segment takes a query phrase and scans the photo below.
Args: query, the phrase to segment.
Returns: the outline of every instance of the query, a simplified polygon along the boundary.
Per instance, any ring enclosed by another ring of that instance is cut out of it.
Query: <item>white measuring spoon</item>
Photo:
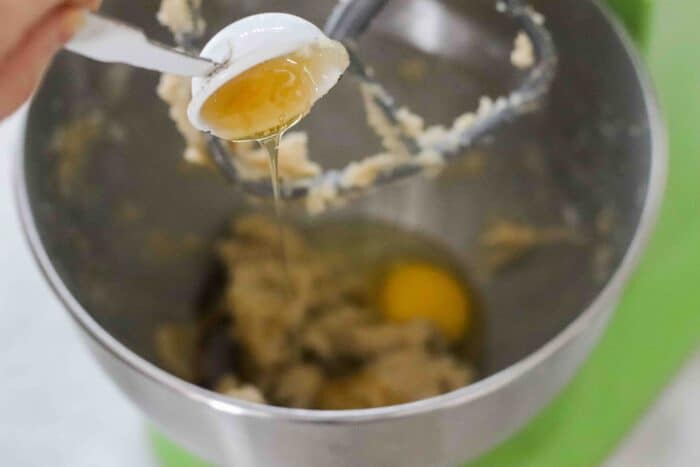
[[[308,70],[312,77],[316,90],[314,101],[318,100],[335,85],[349,64],[349,58],[344,48],[338,43],[327,38],[321,30],[309,21],[293,15],[281,13],[264,13],[243,18],[231,24],[220,31],[207,43],[201,54],[202,58],[223,64],[216,72],[206,77],[197,77],[192,80],[192,100],[188,109],[188,116],[193,125],[202,131],[212,132],[210,127],[202,120],[200,113],[203,105],[219,88],[247,70],[272,59],[285,56],[308,47],[334,48],[335,52],[323,56],[313,69]]]
[[[320,29],[311,23],[294,15],[279,13],[264,13],[243,18],[222,29],[205,46],[200,57],[151,41],[141,30],[122,22],[96,13],[87,13],[85,24],[66,46],[68,50],[102,62],[121,63],[156,71],[191,77],[193,98],[188,110],[189,118],[196,127],[203,131],[211,131],[199,116],[203,104],[220,87],[247,70],[266,61],[292,53],[308,45],[316,45],[329,40]],[[349,64],[345,53],[320,66],[313,78],[316,86],[316,99],[320,98],[334,86]]]

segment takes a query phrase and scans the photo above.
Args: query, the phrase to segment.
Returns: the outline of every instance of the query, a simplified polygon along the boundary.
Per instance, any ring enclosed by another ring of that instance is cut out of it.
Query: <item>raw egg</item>
[[[416,319],[422,319],[433,323],[449,342],[455,342],[465,335],[471,322],[472,304],[468,291],[462,282],[447,268],[424,261],[413,261],[409,262],[398,262],[392,265],[385,274],[381,282],[378,295],[379,309],[387,320],[395,322],[404,322]]]

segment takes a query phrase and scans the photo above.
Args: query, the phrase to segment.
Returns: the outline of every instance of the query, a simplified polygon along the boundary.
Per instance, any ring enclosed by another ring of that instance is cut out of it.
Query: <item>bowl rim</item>
[[[597,0],[591,1],[617,35],[633,65],[641,90],[650,125],[651,159],[647,191],[636,231],[622,260],[607,283],[581,314],[544,345],[517,362],[477,382],[445,394],[409,403],[378,408],[328,411],[279,407],[237,400],[187,382],[159,368],[134,352],[113,337],[95,321],[70,292],[55,269],[41,241],[29,201],[24,168],[25,152],[25,137],[21,140],[19,150],[14,159],[13,179],[16,204],[24,234],[34,258],[51,288],[74,320],[96,344],[102,347],[107,353],[152,382],[184,397],[218,411],[235,415],[304,423],[329,424],[355,424],[407,417],[466,404],[490,394],[520,378],[544,362],[586,330],[606,308],[606,304],[614,304],[636,268],[653,231],[662,203],[667,178],[668,148],[667,132],[656,93],[649,74],[634,43],[616,16]],[[22,116],[21,131],[25,136],[29,112]]]

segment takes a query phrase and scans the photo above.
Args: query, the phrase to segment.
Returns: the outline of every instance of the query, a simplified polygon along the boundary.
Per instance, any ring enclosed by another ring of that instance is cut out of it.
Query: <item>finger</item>
[[[0,29],[0,57],[3,57],[21,43],[25,34],[37,23],[51,11],[62,6],[69,6],[93,9],[98,9],[102,0],[0,0],[0,17],[4,26]]]
[[[16,110],[23,102],[27,100],[38,84],[44,72],[53,56],[72,36],[84,19],[84,9],[63,6],[52,11],[26,34],[22,44],[10,53],[0,66],[0,118],[4,118]]]

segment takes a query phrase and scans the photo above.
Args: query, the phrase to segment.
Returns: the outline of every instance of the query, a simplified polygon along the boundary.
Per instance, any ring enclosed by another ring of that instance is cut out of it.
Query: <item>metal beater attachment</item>
[[[341,0],[328,19],[324,29],[328,36],[344,43],[352,60],[348,71],[358,78],[365,89],[371,89],[370,98],[402,147],[403,155],[399,163],[393,164],[377,173],[370,185],[355,185],[347,183],[343,170],[330,170],[310,179],[283,183],[281,196],[286,199],[304,198],[317,188],[322,187],[340,197],[427,171],[429,167],[424,156],[429,154],[443,162],[448,162],[508,122],[537,108],[537,104],[548,91],[556,72],[557,58],[551,35],[544,26],[542,16],[519,0],[504,0],[496,2],[497,10],[514,18],[523,32],[529,38],[536,60],[521,85],[507,96],[497,99],[483,111],[478,112],[468,125],[454,126],[449,143],[438,139],[418,138],[402,124],[400,107],[381,85],[374,80],[370,71],[360,60],[356,52],[356,41],[369,26],[372,20],[388,2],[388,0]],[[271,197],[274,192],[269,181],[247,180],[240,175],[232,160],[235,156],[222,141],[210,136],[209,143],[212,158],[227,178],[243,188],[245,192],[260,197]],[[183,47],[191,46],[193,38],[181,37],[177,39]]]

